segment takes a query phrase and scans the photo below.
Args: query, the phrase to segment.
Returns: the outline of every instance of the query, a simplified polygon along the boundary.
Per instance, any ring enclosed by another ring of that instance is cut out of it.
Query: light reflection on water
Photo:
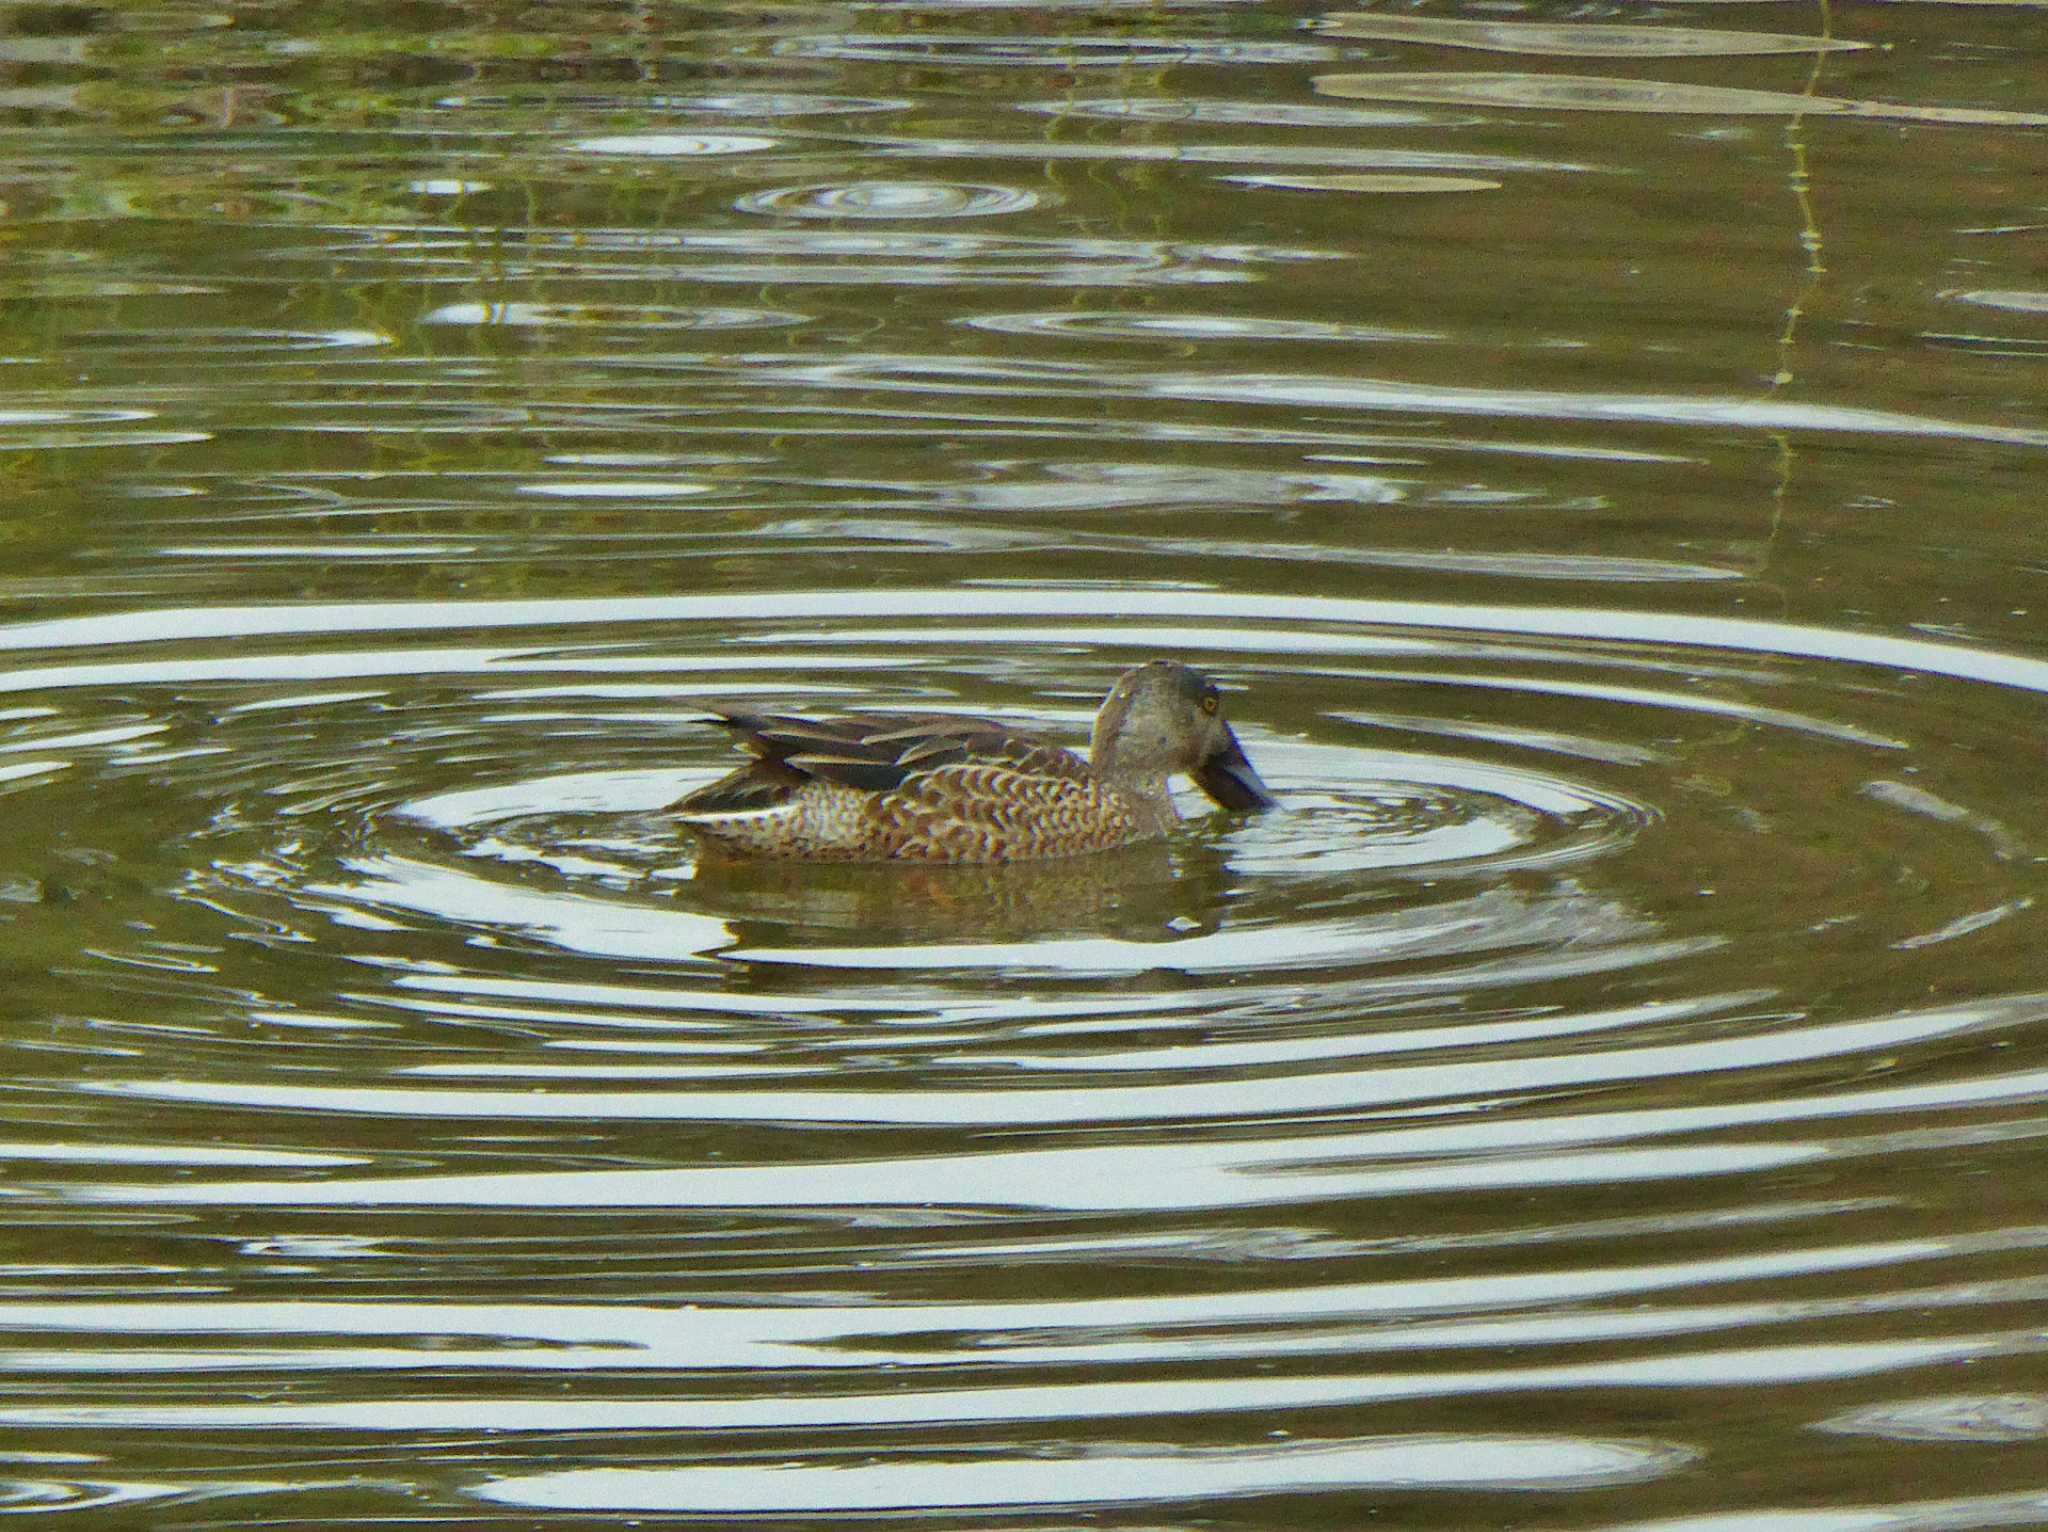
[[[1445,1438],[1404,1436],[1363,1444],[1293,1442],[1256,1451],[1103,1453],[999,1463],[932,1461],[880,1466],[837,1465],[764,1471],[759,1464],[656,1470],[595,1469],[500,1481],[484,1491],[486,1499],[515,1505],[570,1509],[706,1510],[737,1513],[870,1511],[934,1506],[1018,1507],[1198,1500],[1325,1488],[1422,1487],[1563,1488],[1630,1481],[1672,1471],[1687,1460],[1685,1452],[1655,1445],[1540,1438]]]
[[[2040,1521],[2048,1101],[2038,525],[2040,298],[2012,8],[1790,18],[1772,34],[1700,18],[1301,17],[1240,5],[754,9],[683,28],[600,6],[485,19],[460,6],[216,14],[168,5],[0,17],[10,245],[0,739],[9,1245],[0,1262],[0,1512],[146,1508],[157,1524],[529,1523],[582,1514],[819,1525],[943,1512],[954,1525],[1973,1527]],[[663,810],[732,759],[702,707],[964,710],[1080,742],[1113,676],[1153,653],[1210,669],[1281,809],[1233,818],[1191,794],[1168,842],[1064,863],[969,869],[701,865]],[[1688,59],[1688,84],[1490,70],[1484,50]]]

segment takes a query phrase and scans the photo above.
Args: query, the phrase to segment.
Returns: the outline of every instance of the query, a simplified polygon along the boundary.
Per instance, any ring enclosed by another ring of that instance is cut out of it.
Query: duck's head
[[[1096,717],[1091,748],[1091,763],[1099,774],[1147,777],[1185,772],[1220,806],[1235,811],[1264,810],[1277,802],[1255,771],[1223,715],[1220,691],[1212,680],[1185,664],[1157,659],[1126,672],[1117,682]]]

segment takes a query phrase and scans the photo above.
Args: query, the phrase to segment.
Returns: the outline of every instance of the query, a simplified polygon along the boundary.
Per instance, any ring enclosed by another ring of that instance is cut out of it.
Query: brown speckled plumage
[[[1163,836],[1178,819],[1167,785],[1170,774],[1186,771],[1226,808],[1263,808],[1273,802],[1222,718],[1215,685],[1185,665],[1155,660],[1120,677],[1096,720],[1091,759],[996,721],[960,716],[876,714],[818,720],[729,710],[715,714],[755,759],[676,804],[675,814],[709,847],[740,857],[844,861],[998,862],[1089,853]]]

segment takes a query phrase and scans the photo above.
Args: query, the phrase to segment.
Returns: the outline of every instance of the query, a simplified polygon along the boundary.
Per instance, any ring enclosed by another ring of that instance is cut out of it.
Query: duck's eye
[[[1217,712],[1220,700],[1217,694],[1210,693],[1203,696],[1200,703],[1200,707],[1204,713],[1213,715]]]

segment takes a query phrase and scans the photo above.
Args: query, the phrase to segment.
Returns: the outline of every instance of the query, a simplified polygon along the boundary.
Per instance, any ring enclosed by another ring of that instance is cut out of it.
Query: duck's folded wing
[[[1086,764],[1065,749],[989,719],[951,715],[876,714],[819,719],[722,710],[714,716],[738,735],[740,744],[764,764],[865,791],[889,792],[916,775],[951,766],[997,765],[1030,774],[1064,778],[1085,777]]]

